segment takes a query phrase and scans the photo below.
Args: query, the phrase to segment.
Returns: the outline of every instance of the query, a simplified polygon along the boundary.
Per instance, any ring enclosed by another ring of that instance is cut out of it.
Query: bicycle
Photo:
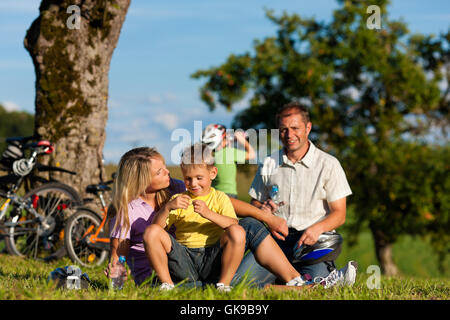
[[[85,267],[91,267],[101,265],[108,256],[110,240],[104,229],[107,217],[107,205],[103,194],[112,190],[108,185],[113,183],[113,179],[106,182],[87,186],[86,192],[97,196],[100,201],[101,207],[101,214],[87,207],[79,207],[76,211],[69,219],[66,224],[64,229],[66,251],[73,262],[81,265]]]
[[[0,170],[4,170],[8,173],[0,178],[0,188],[7,189],[11,187],[15,187],[16,191],[23,186],[26,193],[39,184],[51,182],[60,182],[55,179],[47,179],[35,174],[36,171],[41,172],[61,172],[76,175],[76,172],[71,171],[64,168],[41,164],[36,162],[37,156],[43,154],[51,154],[54,149],[53,145],[49,142],[45,140],[37,140],[35,136],[29,136],[25,137],[10,137],[6,139],[7,147],[2,154],[0,158]],[[40,151],[36,148],[39,148],[45,151]]]
[[[77,191],[67,185],[57,181],[52,181],[35,175],[31,172],[36,168],[41,171],[59,171],[73,173],[62,168],[40,165],[36,163],[37,156],[53,152],[53,146],[50,142],[43,140],[27,143],[34,137],[16,137],[7,139],[8,145],[0,160],[3,169],[7,170],[7,175],[0,177],[0,221],[6,220],[0,227],[1,232],[5,240],[6,248],[9,254],[38,259],[58,258],[65,255],[64,238],[63,232],[65,220],[76,207],[81,205],[82,201]],[[38,187],[30,190],[25,186],[26,194],[22,197],[17,194],[19,190],[26,180],[30,182],[34,181],[44,183]],[[25,156],[27,150],[32,151],[29,157]]]

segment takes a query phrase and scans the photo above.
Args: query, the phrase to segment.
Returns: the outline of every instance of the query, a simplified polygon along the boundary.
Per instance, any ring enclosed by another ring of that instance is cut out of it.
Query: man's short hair
[[[286,116],[297,113],[301,114],[305,125],[309,122],[310,122],[308,107],[303,104],[300,103],[295,101],[293,101],[286,104],[285,104],[278,109],[276,115],[276,122],[278,127],[280,119]],[[293,112],[288,112],[291,111]]]
[[[184,149],[181,156],[181,161],[180,166],[182,167],[202,165],[206,165],[208,169],[214,166],[214,156],[211,149],[207,145],[203,143],[197,143]]]

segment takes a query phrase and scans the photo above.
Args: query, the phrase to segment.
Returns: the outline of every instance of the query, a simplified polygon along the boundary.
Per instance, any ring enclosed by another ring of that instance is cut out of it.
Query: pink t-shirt
[[[146,256],[143,241],[143,235],[145,230],[152,222],[157,212],[150,205],[140,198],[131,201],[128,205],[128,212],[130,223],[130,228],[126,234],[123,231],[121,235],[121,224],[115,230],[113,227],[115,223],[115,218],[112,219],[110,224],[111,228],[110,233],[110,238],[122,238],[130,240],[130,250],[127,258],[127,262],[135,281],[136,285],[141,284],[147,277],[151,276],[152,270]],[[178,193],[186,191],[184,183],[179,180],[171,178],[169,189],[171,196]]]

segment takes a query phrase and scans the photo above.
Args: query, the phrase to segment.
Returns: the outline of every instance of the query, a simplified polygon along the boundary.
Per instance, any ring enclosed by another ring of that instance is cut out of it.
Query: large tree
[[[389,20],[387,12],[388,1],[342,1],[329,23],[303,18],[296,14],[275,15],[269,10],[266,16],[277,25],[277,35],[254,41],[254,51],[230,56],[223,65],[195,72],[193,78],[207,78],[200,90],[202,98],[212,110],[220,106],[231,109],[238,100],[248,99],[250,105],[235,117],[233,126],[243,128],[276,128],[274,115],[277,107],[294,99],[300,99],[310,104],[313,129],[310,137],[324,149],[338,156],[343,162],[355,193],[348,202],[354,206],[357,217],[356,231],[367,222],[374,237],[377,256],[384,272],[394,276],[398,271],[392,259],[392,245],[401,234],[422,234],[431,223],[448,226],[448,199],[443,194],[450,192],[447,179],[440,187],[435,187],[439,180],[428,180],[438,177],[445,172],[445,163],[450,161],[448,151],[437,150],[438,155],[432,157],[426,164],[442,164],[429,177],[424,186],[414,188],[407,182],[414,170],[421,170],[420,162],[407,160],[408,152],[422,151],[420,144],[410,144],[416,137],[425,135],[436,122],[428,119],[440,119],[448,122],[448,91],[440,89],[441,83],[449,80],[445,76],[445,63],[448,59],[448,33],[437,40],[418,35],[411,37],[404,22]],[[376,3],[381,10],[381,30],[367,28],[367,8]],[[442,229],[434,228],[435,232],[443,233]],[[435,152],[434,148],[425,148],[430,152]]]
[[[50,162],[57,163],[78,173],[76,177],[57,177],[83,192],[86,185],[103,178],[102,152],[105,141],[105,128],[108,115],[107,103],[108,97],[108,74],[111,60],[131,0],[42,0],[39,10],[40,14],[27,31],[24,44],[33,61],[36,74],[35,123],[35,132],[40,138],[52,141],[57,146]]]

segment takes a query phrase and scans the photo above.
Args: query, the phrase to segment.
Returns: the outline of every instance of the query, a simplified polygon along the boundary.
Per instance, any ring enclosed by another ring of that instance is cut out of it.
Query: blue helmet
[[[302,245],[299,247],[295,247],[293,254],[294,258],[293,263],[297,263],[301,265],[310,265],[315,264],[320,262],[331,261],[329,262],[336,260],[342,249],[343,239],[341,235],[336,232],[325,232],[319,236],[318,240],[315,244],[311,245]]]

